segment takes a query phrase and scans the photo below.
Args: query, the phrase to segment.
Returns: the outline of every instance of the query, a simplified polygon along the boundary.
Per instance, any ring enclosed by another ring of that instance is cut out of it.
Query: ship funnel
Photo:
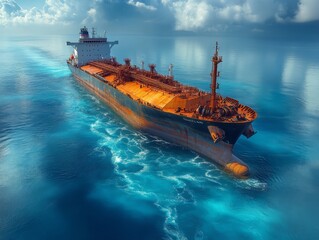
[[[85,25],[84,27],[80,29],[80,39],[84,39],[89,38],[89,33],[87,28],[86,27]]]

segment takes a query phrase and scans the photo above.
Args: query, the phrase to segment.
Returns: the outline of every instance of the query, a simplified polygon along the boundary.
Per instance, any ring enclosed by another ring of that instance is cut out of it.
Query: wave
[[[170,143],[155,137],[145,135],[137,131],[132,130],[120,122],[109,121],[109,115],[104,113],[103,118],[96,119],[90,126],[91,131],[95,134],[101,137],[99,141],[99,146],[106,146],[110,149],[112,154],[112,162],[114,166],[115,172],[120,179],[121,189],[132,194],[137,195],[141,198],[153,200],[155,205],[165,215],[165,219],[163,229],[167,236],[167,239],[187,239],[178,225],[178,213],[175,209],[182,204],[197,204],[192,191],[188,186],[188,182],[193,182],[197,180],[189,173],[182,172],[178,175],[174,172],[169,172],[172,167],[184,162],[189,162],[190,165],[202,166],[195,161],[200,157],[197,156],[182,160],[178,158],[171,151],[172,149],[166,150]]]
[[[66,63],[61,65],[60,58],[59,60],[54,58],[50,53],[51,52],[44,51],[39,48],[33,47],[24,47],[19,50],[25,55],[25,57],[36,66],[36,68],[32,70],[36,70],[37,72],[41,72],[50,74],[50,78],[54,77],[57,78],[64,77],[70,75],[70,72],[67,67]]]
[[[244,180],[237,180],[236,183],[237,186],[244,189],[255,190],[262,191],[266,191],[268,187],[268,184],[257,179],[246,179]]]
[[[238,180],[231,178],[215,165],[205,160],[195,153],[169,143],[159,138],[144,134],[132,129],[123,122],[114,120],[115,116],[110,113],[102,113],[94,120],[90,126],[91,131],[95,134],[100,137],[98,143],[100,147],[106,146],[111,150],[112,156],[111,160],[114,166],[114,170],[118,179],[118,188],[125,192],[146,200],[152,201],[159,211],[163,213],[165,218],[163,225],[163,230],[166,235],[166,239],[172,240],[183,239],[203,239],[210,237],[209,234],[197,226],[190,235],[183,222],[186,219],[184,211],[181,215],[180,209],[202,209],[199,211],[204,211],[202,206],[206,206],[205,201],[211,201],[202,196],[217,196],[217,201],[223,201],[221,196],[225,193],[225,198],[230,198],[229,194],[229,190],[244,189],[256,191],[267,191],[267,184],[256,179]],[[203,213],[206,219],[208,213]]]

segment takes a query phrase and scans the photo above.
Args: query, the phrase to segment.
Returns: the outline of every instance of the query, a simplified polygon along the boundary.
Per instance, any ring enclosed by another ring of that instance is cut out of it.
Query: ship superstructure
[[[74,52],[67,62],[76,79],[102,99],[122,118],[133,126],[144,131],[161,137],[166,140],[179,144],[193,150],[217,163],[235,175],[240,177],[249,175],[249,168],[232,153],[233,146],[242,134],[249,138],[255,134],[251,122],[257,117],[257,113],[249,107],[241,104],[235,99],[228,97],[223,97],[216,93],[218,72],[218,64],[223,61],[219,55],[217,42],[214,55],[212,59],[211,86],[211,92],[202,91],[194,87],[184,85],[175,80],[172,74],[172,64],[168,76],[157,73],[155,64],[149,64],[149,70],[144,70],[144,63],[142,68],[132,65],[130,59],[125,59],[123,64],[119,63],[115,58],[110,56],[110,50],[118,41],[108,42],[106,38],[90,38],[86,28],[81,28],[79,43],[66,43],[74,47]]]
[[[118,44],[118,41],[108,42],[106,37],[95,37],[95,29],[92,30],[92,37],[89,37],[88,29],[84,25],[84,27],[80,29],[80,37],[78,42],[68,42],[66,43],[74,48],[73,54],[70,57],[73,65],[80,67],[91,61],[97,60],[101,60],[110,59],[110,52],[112,47],[116,44]]]

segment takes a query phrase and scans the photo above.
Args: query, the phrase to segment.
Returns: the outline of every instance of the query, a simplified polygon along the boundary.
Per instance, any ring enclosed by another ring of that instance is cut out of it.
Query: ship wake
[[[227,188],[223,182],[229,178],[226,174],[214,165],[199,156],[195,153],[152,136],[146,135],[132,129],[123,123],[114,118],[114,114],[106,112],[99,116],[89,127],[92,132],[100,137],[98,144],[95,150],[103,154],[103,148],[107,147],[112,153],[112,160],[117,178],[116,184],[118,189],[141,199],[152,202],[164,216],[163,230],[166,234],[168,239],[189,239],[189,234],[185,234],[185,229],[181,229],[184,219],[181,215],[183,209],[187,210],[200,208],[200,203],[201,199],[194,193],[200,191],[206,192],[205,185],[212,189],[223,190]],[[226,181],[227,184],[241,188],[251,187],[252,188],[262,188],[262,184],[251,180],[231,180]],[[204,230],[198,227],[191,234],[194,239],[205,239]]]

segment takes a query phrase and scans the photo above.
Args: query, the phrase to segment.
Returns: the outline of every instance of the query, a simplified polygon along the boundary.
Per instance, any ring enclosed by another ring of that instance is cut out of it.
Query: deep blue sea
[[[235,179],[198,154],[136,130],[124,122],[101,101],[86,90],[72,77],[64,61],[72,51],[64,42],[77,40],[77,35],[64,36],[17,37],[1,37],[0,44],[0,239],[24,240],[61,239],[155,240],[160,239],[184,240],[237,239],[318,239],[319,227],[319,41],[286,39],[191,37],[164,37],[109,35],[110,40],[119,40],[120,44],[114,47],[112,54],[120,61],[129,56],[134,64],[139,65],[142,60],[146,63],[155,63],[159,72],[166,74],[170,63],[174,64],[174,75],[177,80],[209,91],[211,63],[210,59],[214,50],[214,42],[218,39],[223,62],[220,66],[219,93],[235,98],[258,111],[258,118],[253,125],[258,133],[250,139],[240,138],[234,149],[235,154],[250,166],[252,178],[244,180]]]

